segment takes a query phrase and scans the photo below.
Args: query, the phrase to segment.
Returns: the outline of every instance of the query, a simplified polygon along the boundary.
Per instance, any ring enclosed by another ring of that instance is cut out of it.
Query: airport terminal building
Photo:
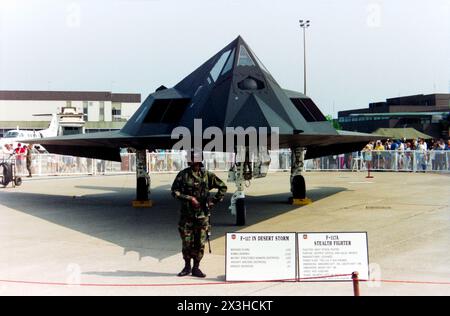
[[[344,130],[371,133],[380,128],[399,128],[412,127],[419,131],[436,138],[440,138],[449,139],[450,94],[431,94],[427,95],[419,94],[420,95],[404,96],[386,99],[386,101],[370,103],[368,108],[343,111],[338,112],[338,121]]]
[[[75,107],[78,113],[83,113],[86,133],[92,132],[116,130],[121,128],[125,123],[134,113],[141,104],[141,95],[132,93],[115,93],[103,91],[94,92],[88,91],[11,91],[0,90],[0,137],[2,137],[6,131],[14,129],[18,127],[23,130],[39,130],[47,128],[51,117],[37,116],[35,115],[60,113],[63,107]]]

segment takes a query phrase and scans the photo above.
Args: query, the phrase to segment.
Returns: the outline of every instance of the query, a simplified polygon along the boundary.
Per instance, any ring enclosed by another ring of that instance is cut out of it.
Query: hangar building
[[[63,107],[75,107],[77,111],[84,114],[84,119],[86,122],[85,129],[87,133],[92,132],[115,130],[122,128],[125,123],[134,113],[141,104],[141,95],[133,93],[115,93],[104,91],[99,91],[95,92],[89,91],[10,91],[0,90],[0,138],[9,130],[19,128],[25,130],[38,130],[47,128],[51,117],[33,116],[39,114],[48,114],[59,113]]]

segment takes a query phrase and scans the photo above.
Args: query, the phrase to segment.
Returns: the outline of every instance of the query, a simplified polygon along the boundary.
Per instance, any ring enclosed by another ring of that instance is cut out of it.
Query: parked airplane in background
[[[3,138],[0,139],[0,149],[2,149],[5,144],[9,144],[15,146],[23,140],[37,139],[42,138],[50,137],[54,137],[58,136],[59,125],[58,116],[57,114],[52,114],[52,119],[47,129],[35,131],[25,130],[21,130],[18,128],[15,130],[11,130],[6,132]],[[48,116],[46,115],[36,115],[39,116]]]

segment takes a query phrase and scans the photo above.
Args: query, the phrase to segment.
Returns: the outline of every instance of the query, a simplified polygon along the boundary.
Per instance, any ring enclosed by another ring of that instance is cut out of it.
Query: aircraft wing
[[[334,155],[362,150],[367,143],[379,139],[384,139],[385,137],[377,135],[354,132],[346,131],[337,131],[337,134],[308,134],[288,135],[280,135],[280,147],[285,147],[301,146],[307,148],[306,159],[310,159],[325,156]]]
[[[170,135],[133,136],[122,133],[119,131],[112,131],[110,132],[105,132],[71,135],[56,137],[38,139],[24,140],[25,143],[42,145],[51,153],[57,154],[116,161],[121,161],[120,153],[120,149],[130,147],[138,149],[147,149],[166,148],[170,139]]]
[[[120,131],[105,132],[73,135],[48,138],[27,140],[23,142],[42,145],[51,153],[115,161],[121,161],[120,154],[120,148],[150,149],[171,149],[174,143],[178,141],[171,138],[169,134],[156,135],[134,136],[126,134]],[[352,132],[341,131],[336,134],[308,134],[288,135],[284,134],[280,135],[279,144],[280,148],[290,148],[296,146],[301,146],[307,148],[306,158],[309,159],[324,156],[344,153],[361,150],[369,141],[382,138],[382,136]],[[210,140],[204,140],[205,144]]]

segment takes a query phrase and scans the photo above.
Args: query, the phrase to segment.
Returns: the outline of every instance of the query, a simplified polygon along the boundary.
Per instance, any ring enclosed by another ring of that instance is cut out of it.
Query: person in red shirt
[[[16,164],[18,173],[22,173],[23,169],[23,162],[22,164],[26,151],[26,149],[24,145],[22,148],[22,144],[19,143],[14,151],[14,153],[16,156]]]
[[[17,146],[14,150],[14,154],[19,155],[20,154],[21,146],[22,146],[19,142]]]

